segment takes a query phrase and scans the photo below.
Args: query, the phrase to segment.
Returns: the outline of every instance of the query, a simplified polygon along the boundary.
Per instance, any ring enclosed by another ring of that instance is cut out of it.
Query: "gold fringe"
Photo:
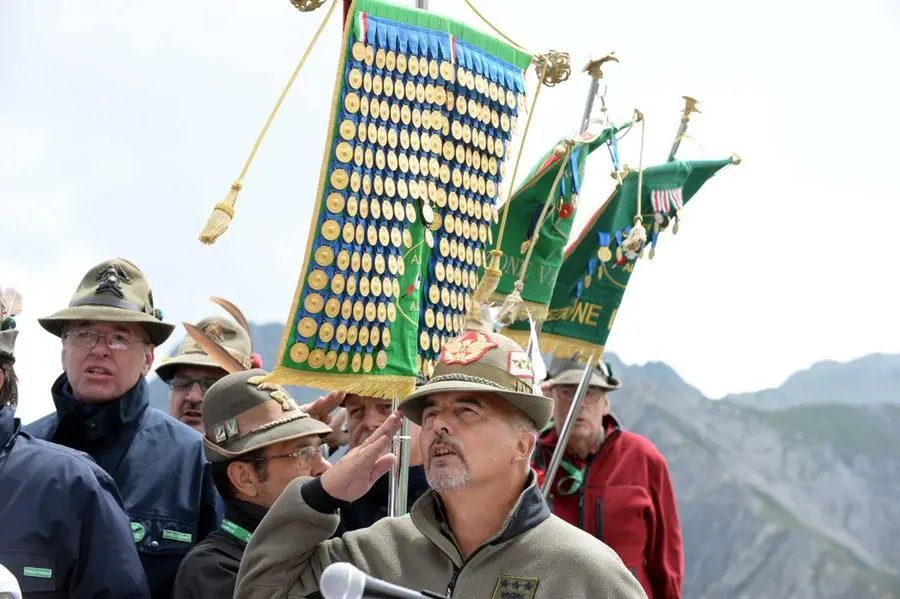
[[[550,353],[555,357],[576,359],[585,363],[593,351],[596,360],[602,357],[605,346],[575,339],[542,332],[539,336],[540,352],[545,353]],[[505,327],[500,333],[516,342],[522,347],[527,347],[530,331],[522,330],[511,330]]]
[[[342,374],[344,373],[311,372],[289,369],[279,365],[269,374],[263,377],[263,381],[284,385],[306,386],[329,391],[337,390],[368,397],[374,397],[386,399],[404,399],[415,390],[416,378],[396,375],[387,375],[381,376],[362,373]]]
[[[240,180],[236,180],[232,185],[230,190],[223,201],[216,205],[206,225],[199,236],[199,240],[205,244],[213,244],[227,229],[234,216],[234,208],[238,195],[242,188],[242,184]]]

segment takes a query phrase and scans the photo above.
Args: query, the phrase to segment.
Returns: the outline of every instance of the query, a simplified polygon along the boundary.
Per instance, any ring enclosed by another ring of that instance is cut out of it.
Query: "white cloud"
[[[664,160],[676,130],[684,93],[700,98],[702,114],[694,116],[680,157],[713,158],[737,152],[745,161],[713,178],[687,208],[680,236],[665,235],[655,261],[640,264],[628,290],[608,348],[630,361],[664,360],[712,396],[777,384],[790,373],[824,358],[848,359],[872,351],[900,351],[900,320],[895,315],[897,293],[891,273],[898,253],[888,232],[899,214],[891,178],[900,126],[896,80],[871,72],[900,59],[898,11],[893,3],[863,0],[854,4],[764,1],[750,4],[697,0],[687,3],[637,0],[625,7],[571,0],[553,2],[483,0],[477,4],[510,35],[535,50],[564,49],[572,54],[572,80],[543,92],[523,156],[520,177],[555,139],[578,126],[589,81],[580,71],[588,56],[615,50],[622,63],[606,68],[610,114],[623,120],[638,106],[646,117],[645,163]],[[59,1],[39,3],[4,3],[0,11],[0,62],[0,206],[6,226],[0,262],[0,283],[18,287],[26,297],[18,354],[24,394],[20,413],[26,420],[50,409],[48,387],[58,370],[57,342],[31,319],[63,307],[89,265],[110,256],[127,256],[148,273],[155,296],[171,321],[196,320],[212,310],[209,295],[229,296],[256,321],[285,320],[302,261],[334,79],[340,26],[334,17],[283,106],[247,177],[231,229],[212,247],[202,246],[195,237],[237,174],[266,116],[325,12],[299,14],[287,0],[248,3],[237,0],[160,1],[149,3]],[[577,222],[583,222],[610,192],[609,159],[601,149],[591,159]],[[461,0],[433,0],[430,8],[482,27]],[[621,145],[623,162],[637,166],[640,135],[635,129]]]

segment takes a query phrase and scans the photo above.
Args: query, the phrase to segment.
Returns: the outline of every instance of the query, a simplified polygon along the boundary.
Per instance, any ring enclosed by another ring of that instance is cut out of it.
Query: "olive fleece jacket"
[[[449,597],[468,599],[647,599],[643,589],[615,552],[598,539],[551,514],[538,487],[536,475],[531,470],[527,484],[501,530],[463,561],[448,525],[439,495],[431,489],[420,498],[406,516],[380,519],[373,526],[330,539],[339,524],[338,508],[345,504],[326,494],[318,478],[300,477],[290,484],[268,512],[247,545],[238,574],[234,599],[300,598],[318,591],[321,572],[334,562],[348,562],[371,576],[415,590],[427,590]]]

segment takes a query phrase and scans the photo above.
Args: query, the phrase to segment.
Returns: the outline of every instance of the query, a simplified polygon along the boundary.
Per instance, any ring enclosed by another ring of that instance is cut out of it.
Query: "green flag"
[[[501,277],[490,303],[500,303],[512,291],[521,274],[530,241],[537,235],[531,255],[525,268],[524,286],[521,292],[523,303],[532,317],[539,320],[546,317],[552,293],[563,259],[563,253],[571,232],[588,155],[606,142],[619,131],[631,125],[630,121],[622,125],[589,130],[570,141],[572,150],[566,155],[564,151],[565,138],[544,154],[501,210],[499,223],[505,210],[510,210],[499,249],[503,252],[500,262]],[[495,222],[492,227],[492,239],[498,239],[500,224]],[[539,227],[542,212],[549,199],[550,203]]]
[[[524,70],[531,64],[531,56],[489,35],[442,16],[377,0],[354,0],[341,48],[319,184],[316,193],[297,199],[314,205],[311,222],[290,224],[292,236],[307,239],[303,263],[274,370],[268,381],[391,398],[403,397],[414,389],[417,373],[440,353],[443,342],[462,332],[486,243],[508,152],[525,92]]]
[[[595,214],[566,252],[540,336],[541,351],[568,358],[578,352],[602,352],[639,255],[630,254],[621,247],[633,225],[637,211],[638,172],[629,172],[607,201]],[[682,208],[713,175],[737,158],[719,160],[697,161],[675,161],[646,168],[643,174],[640,215],[643,225],[647,231],[647,246],[654,250],[659,236]],[[512,323],[503,333],[525,344],[530,330],[528,321]]]

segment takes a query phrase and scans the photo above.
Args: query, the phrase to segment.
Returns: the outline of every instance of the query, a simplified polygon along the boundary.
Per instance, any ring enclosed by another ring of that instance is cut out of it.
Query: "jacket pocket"
[[[650,534],[650,528],[654,520],[652,500],[646,488],[635,485],[610,485],[596,491],[596,495],[592,498],[595,509],[596,519],[594,528],[596,536],[613,549],[629,569],[639,569],[644,561]]]
[[[57,571],[55,560],[51,557],[35,553],[0,551],[0,563],[8,569],[15,577],[23,594],[35,593],[37,597],[62,597],[66,595],[60,587],[64,584],[66,573]]]
[[[146,555],[173,555],[186,554],[198,540],[196,536],[196,524],[153,515],[145,517],[131,516],[131,527],[134,540],[139,553]]]

